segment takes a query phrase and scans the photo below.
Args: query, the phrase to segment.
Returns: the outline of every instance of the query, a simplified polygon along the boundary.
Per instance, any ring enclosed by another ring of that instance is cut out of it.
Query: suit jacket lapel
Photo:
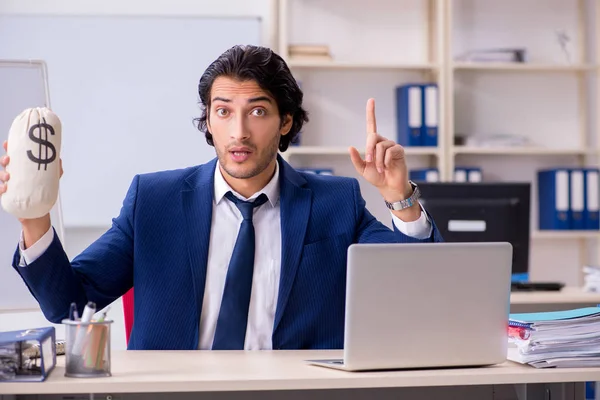
[[[192,349],[197,347],[199,336],[198,327],[204,294],[212,217],[214,190],[214,172],[216,164],[216,159],[208,163],[200,166],[186,179],[185,187],[182,191],[185,231],[189,259],[194,288],[194,293],[197,310],[194,321],[196,322],[196,341],[192,345]]]
[[[311,190],[305,187],[306,183],[305,179],[280,157],[277,158],[280,164],[280,200],[282,251],[281,273],[278,298],[274,324],[274,331],[279,325],[293,285],[302,252],[306,230],[311,210]]]

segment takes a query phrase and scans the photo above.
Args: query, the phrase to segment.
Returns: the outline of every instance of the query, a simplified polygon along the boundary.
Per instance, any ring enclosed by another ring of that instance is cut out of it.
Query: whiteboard
[[[258,17],[238,18],[177,17],[0,15],[0,58],[43,59],[47,64],[53,110],[61,119],[63,127],[62,153],[64,173],[60,183],[65,226],[88,226],[107,227],[118,213],[127,190],[135,174],[190,166],[206,162],[215,156],[214,149],[206,144],[203,134],[194,126],[193,119],[199,116],[198,81],[207,66],[225,50],[235,44],[260,44],[261,25]],[[21,87],[12,87],[12,92],[18,92]]]
[[[7,138],[10,127],[14,118],[27,108],[34,107],[51,107],[47,85],[47,72],[43,62],[12,61],[0,60],[0,115],[0,142],[4,142]],[[17,218],[7,213],[0,206],[0,311],[13,310],[39,310],[39,306],[16,271],[11,267],[13,256],[17,248],[21,227]],[[64,243],[63,223],[61,216],[61,201],[59,193],[59,198],[51,213],[51,219],[60,239]],[[4,150],[0,150],[0,154],[4,155]]]

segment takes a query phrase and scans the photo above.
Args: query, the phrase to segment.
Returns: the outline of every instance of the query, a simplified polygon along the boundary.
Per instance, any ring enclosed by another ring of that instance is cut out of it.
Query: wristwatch
[[[384,200],[386,205],[389,209],[397,211],[405,209],[410,207],[414,205],[421,196],[420,191],[418,187],[414,182],[409,180],[410,185],[413,189],[413,192],[409,198],[392,203],[390,203]]]

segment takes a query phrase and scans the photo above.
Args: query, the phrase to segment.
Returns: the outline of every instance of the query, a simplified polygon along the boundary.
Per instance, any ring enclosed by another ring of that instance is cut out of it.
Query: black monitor
[[[530,183],[490,183],[486,182],[474,183],[417,182],[422,194],[422,204],[432,217],[446,242],[510,242],[513,247],[513,274],[523,274],[528,272],[530,229]]]

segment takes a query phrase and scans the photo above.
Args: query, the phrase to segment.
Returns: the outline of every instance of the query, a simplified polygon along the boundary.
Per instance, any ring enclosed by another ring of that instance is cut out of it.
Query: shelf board
[[[292,57],[287,63],[290,68],[303,68],[326,69],[390,69],[416,71],[425,71],[437,69],[439,65],[431,63],[420,64],[379,62],[359,62],[337,61],[304,60],[294,60]]]
[[[595,149],[563,149],[555,148],[533,147],[480,147],[458,146],[454,146],[452,150],[454,154],[492,155],[584,155],[588,154],[590,155],[597,154],[600,152]]]
[[[571,65],[549,64],[521,63],[499,63],[477,62],[458,62],[453,64],[453,68],[456,70],[491,71],[502,72],[581,72],[592,71],[597,68],[596,66],[587,64],[575,64]]]
[[[312,146],[289,146],[284,155],[288,156],[295,155],[349,155],[348,147]],[[435,147],[404,147],[406,155],[428,155],[437,156],[439,153],[439,148]],[[358,149],[363,155],[364,153],[364,149]]]
[[[600,239],[600,231],[596,230],[563,230],[565,231],[557,230],[534,230],[531,234],[531,239],[538,240],[554,240],[577,239]]]

